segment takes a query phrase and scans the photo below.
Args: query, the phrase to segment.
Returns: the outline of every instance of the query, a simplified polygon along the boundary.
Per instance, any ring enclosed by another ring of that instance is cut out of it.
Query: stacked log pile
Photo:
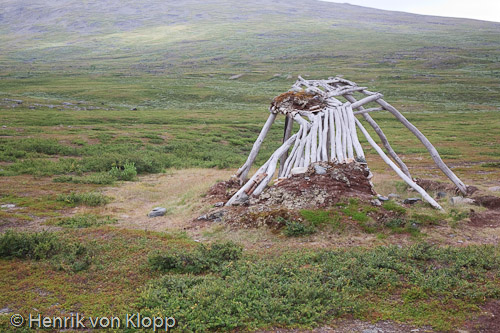
[[[245,163],[236,174],[242,187],[225,205],[231,205],[245,202],[249,196],[258,197],[273,178],[279,163],[278,181],[290,177],[297,168],[307,168],[312,164],[322,162],[345,163],[365,163],[366,159],[358,137],[358,129],[386,163],[411,187],[435,208],[442,209],[440,205],[423,189],[413,181],[406,165],[394,151],[384,133],[369,113],[385,110],[392,114],[419,139],[428,150],[435,163],[463,194],[467,194],[467,187],[445,164],[434,147],[422,133],[395,108],[384,100],[382,94],[370,91],[365,87],[359,87],[356,83],[339,77],[329,78],[325,80],[305,80],[300,76],[288,92],[276,97],[270,107],[270,114]],[[283,143],[247,182],[247,176],[265,138],[278,114],[286,116]],[[378,135],[387,153],[382,150],[356,117],[357,115],[362,116]],[[292,135],[294,121],[299,125],[298,131]],[[370,103],[376,103],[378,107],[363,108]],[[354,94],[360,94],[362,98],[356,99]]]

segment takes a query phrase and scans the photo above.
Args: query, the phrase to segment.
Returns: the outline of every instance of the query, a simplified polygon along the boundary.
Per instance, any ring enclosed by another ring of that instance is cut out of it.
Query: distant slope
[[[143,63],[147,67],[158,67],[162,70],[169,66],[200,67],[216,65],[221,62],[226,66],[243,66],[278,60],[287,64],[306,59],[324,60],[334,57],[354,57],[355,61],[366,58],[367,52],[379,62],[390,62],[402,57],[419,58],[425,62],[429,52],[447,54],[452,46],[462,59],[451,57],[450,63],[436,64],[428,61],[427,66],[454,66],[466,61],[470,50],[480,47],[486,50],[500,49],[500,24],[471,20],[425,16],[310,0],[301,1],[291,0],[265,1],[210,0],[206,1],[180,0],[176,1],[154,0],[137,1],[125,0],[1,0],[0,27],[1,57],[8,62],[55,62],[59,63],[81,61],[99,64],[106,63],[120,67],[120,59]]]

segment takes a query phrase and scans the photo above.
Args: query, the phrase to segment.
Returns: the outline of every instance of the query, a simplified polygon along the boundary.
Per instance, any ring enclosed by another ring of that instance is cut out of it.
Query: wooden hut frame
[[[382,130],[368,113],[385,110],[393,115],[422,142],[439,168],[456,186],[460,192],[467,195],[467,187],[448,167],[442,160],[438,152],[425,136],[394,107],[385,101],[382,94],[368,91],[366,87],[359,87],[356,83],[339,77],[329,78],[325,80],[306,80],[299,76],[297,81],[288,92],[275,98],[270,108],[270,114],[257,139],[245,163],[237,172],[242,187],[225,205],[230,205],[245,201],[251,195],[258,197],[273,178],[279,161],[278,179],[289,177],[294,168],[306,167],[315,162],[327,161],[336,163],[365,162],[365,156],[357,134],[356,126],[381,157],[403,180],[435,208],[442,209],[440,205],[423,189],[413,181],[408,169],[392,148]],[[247,182],[247,176],[264,140],[278,113],[286,115],[283,143]],[[389,156],[375,142],[355,115],[361,115],[374,130],[379,137]],[[292,135],[293,121],[299,124],[299,130]],[[366,109],[363,106],[372,102],[379,106]],[[362,94],[363,98],[356,100],[354,93]],[[343,97],[347,102],[342,102],[335,97]]]

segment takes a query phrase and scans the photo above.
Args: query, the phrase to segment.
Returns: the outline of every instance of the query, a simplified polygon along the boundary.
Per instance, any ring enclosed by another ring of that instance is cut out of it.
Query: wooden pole
[[[391,113],[420,140],[425,147],[426,147],[435,163],[442,171],[457,187],[465,196],[467,193],[467,187],[449,168],[442,160],[438,152],[435,148],[425,136],[398,111],[398,110],[388,103],[381,99],[376,101],[376,102]]]
[[[285,120],[285,126],[284,130],[283,143],[290,138],[293,127],[293,119],[288,115],[286,115]],[[280,159],[280,163],[279,174],[283,174],[282,173],[284,169],[284,164],[288,156],[288,150]]]
[[[421,194],[423,198],[431,204],[434,208],[438,209],[443,210],[441,206],[431,197],[427,193],[426,191],[414,182],[402,172],[394,162],[387,157],[387,156],[371,137],[361,123],[355,118],[356,123],[369,142],[387,164],[402,178],[405,182],[419,193]]]
[[[268,118],[257,139],[254,144],[245,164],[239,169],[236,175],[240,180],[240,184],[245,183],[249,171],[254,161],[267,134],[277,115],[276,113],[271,113]]]
[[[363,112],[362,116],[372,127],[381,140],[389,155],[396,162],[407,177],[412,178],[408,168],[405,163],[401,160],[392,147],[389,143],[387,138],[382,130],[379,126],[369,114]],[[343,95],[349,102],[354,103],[357,101],[352,95]],[[361,111],[366,110],[362,106],[358,107]],[[352,108],[352,103],[351,106]]]

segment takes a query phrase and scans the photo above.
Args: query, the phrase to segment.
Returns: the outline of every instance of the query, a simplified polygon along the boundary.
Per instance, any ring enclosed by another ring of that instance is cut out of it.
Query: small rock
[[[14,208],[17,206],[14,204],[4,204],[0,206],[1,208],[5,208],[10,209],[10,208]]]
[[[400,198],[400,196],[398,194],[392,193],[388,195],[388,197],[391,201],[391,199],[394,200],[398,198]]]
[[[29,106],[28,108],[32,110],[37,108],[34,106]]]
[[[411,205],[416,203],[422,200],[419,198],[408,198],[403,201],[404,204],[409,204]]]
[[[148,217],[153,218],[151,217],[155,217],[164,216],[166,213],[167,209],[162,207],[155,207],[149,214],[148,212]]]
[[[214,204],[214,207],[220,207],[224,206],[225,203],[222,201],[220,202],[218,202]]]
[[[310,177],[304,177],[304,180],[309,181],[310,179]]]
[[[381,196],[383,195],[379,195],[377,196],[378,200],[383,201],[389,201],[389,197]]]
[[[369,202],[374,206],[381,206],[382,204],[380,200],[378,199],[374,199]]]
[[[456,196],[458,197],[452,197],[450,200],[451,204],[454,205],[475,204],[474,203],[476,202],[472,199],[468,198],[464,198],[460,196]]]
[[[225,211],[224,210],[220,210],[213,213],[207,215],[206,220],[209,220],[215,222],[220,222],[222,221],[222,217],[225,215]]]
[[[327,174],[326,173],[327,171],[325,167],[321,166],[322,165],[315,164],[314,167],[315,173],[319,175]]]
[[[138,109],[135,107],[130,109],[132,111],[136,111]]]
[[[290,175],[294,175],[303,174],[307,172],[308,168],[306,167],[295,167],[297,168],[293,168],[290,172]]]
[[[232,76],[228,79],[230,80],[233,80],[241,78],[244,74],[237,74]]]
[[[496,186],[488,188],[489,191],[496,192],[500,192],[500,186]]]
[[[5,125],[3,125],[2,128],[7,128],[7,126]]]
[[[357,156],[355,159],[356,162],[363,164],[367,164],[367,162],[365,158],[361,156]]]
[[[437,194],[437,198],[439,199],[444,198],[448,195],[447,194],[446,192],[438,192]]]
[[[10,308],[6,307],[5,308],[1,308],[0,310],[0,314],[4,314],[12,312],[12,310]]]

